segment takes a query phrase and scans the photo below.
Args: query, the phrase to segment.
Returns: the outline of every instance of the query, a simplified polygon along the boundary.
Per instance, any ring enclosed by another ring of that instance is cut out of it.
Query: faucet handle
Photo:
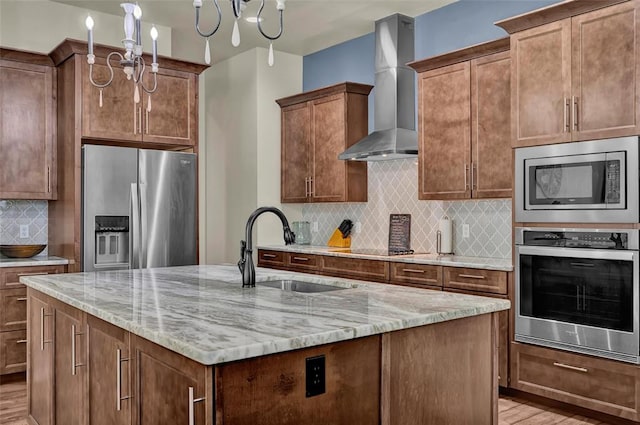
[[[240,272],[243,273],[246,260],[245,256],[246,250],[246,241],[242,240],[241,243],[240,259],[237,264]]]

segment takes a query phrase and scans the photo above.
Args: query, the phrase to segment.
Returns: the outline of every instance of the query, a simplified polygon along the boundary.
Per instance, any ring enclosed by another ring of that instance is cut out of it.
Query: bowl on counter
[[[47,245],[0,245],[0,254],[10,258],[29,258],[34,256],[40,253],[44,250]]]

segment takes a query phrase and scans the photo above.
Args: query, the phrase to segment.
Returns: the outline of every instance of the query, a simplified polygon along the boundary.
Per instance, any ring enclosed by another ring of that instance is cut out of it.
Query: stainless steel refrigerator
[[[85,145],[82,149],[82,213],[83,223],[82,246],[83,271],[147,268],[196,264],[196,229],[196,154],[92,145]]]

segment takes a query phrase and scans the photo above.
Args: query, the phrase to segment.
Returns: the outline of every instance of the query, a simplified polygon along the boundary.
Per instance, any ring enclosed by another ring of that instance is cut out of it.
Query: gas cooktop
[[[399,251],[391,251],[383,249],[359,249],[339,248],[339,249],[330,250],[334,252],[348,253],[362,255],[380,256],[384,256],[411,255],[416,254],[413,250]]]

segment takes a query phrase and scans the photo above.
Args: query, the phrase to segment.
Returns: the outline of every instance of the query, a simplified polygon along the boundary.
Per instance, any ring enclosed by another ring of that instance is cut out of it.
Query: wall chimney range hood
[[[395,14],[379,20],[375,24],[375,36],[376,44],[375,67],[374,110],[375,127],[373,132],[344,151],[338,158],[344,160],[374,161],[416,157],[418,152],[418,140],[415,128],[415,72],[405,64],[414,60],[414,19],[400,14]]]

